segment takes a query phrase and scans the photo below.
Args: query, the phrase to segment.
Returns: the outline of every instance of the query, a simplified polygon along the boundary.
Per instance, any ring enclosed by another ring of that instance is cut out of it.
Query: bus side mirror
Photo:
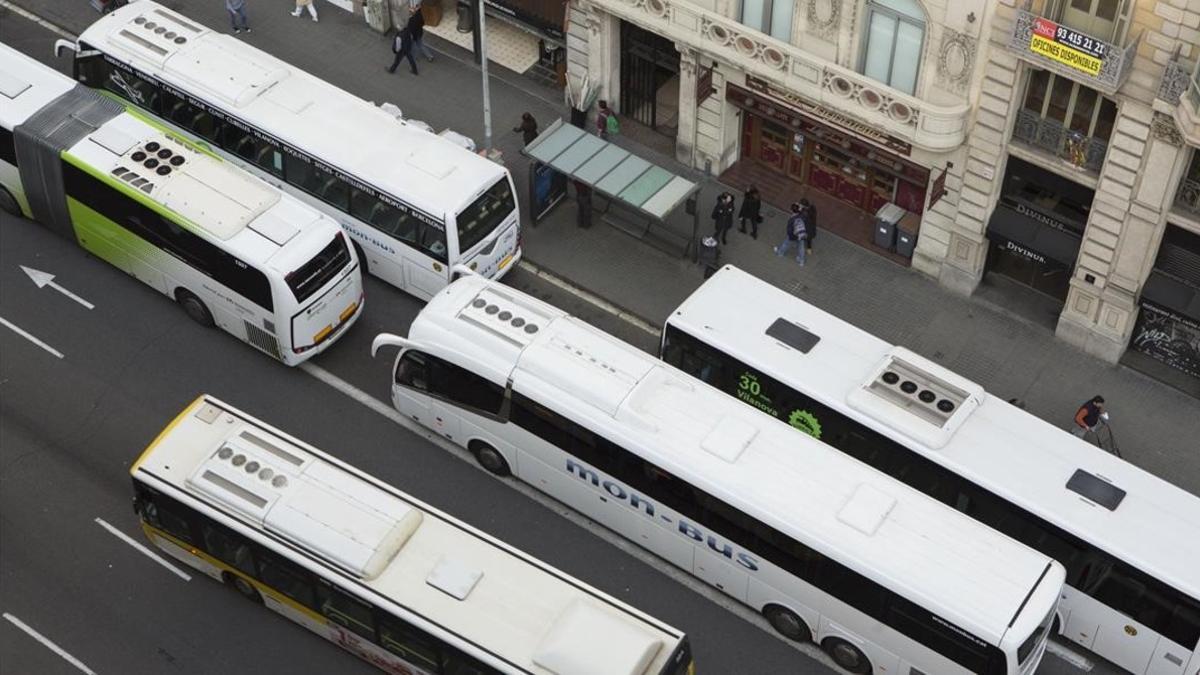
[[[380,348],[387,346],[393,346],[404,349],[414,345],[408,340],[400,336],[388,333],[381,333],[374,338],[371,348],[371,356],[375,357]]]
[[[468,276],[477,275],[477,272],[472,268],[460,263],[453,266],[451,270],[451,282],[452,282],[464,276]]]
[[[135,514],[141,517],[144,506],[144,501],[141,496],[135,496],[132,501],[132,506]]]
[[[69,40],[63,39],[58,39],[54,44],[54,53],[56,58],[62,58],[64,51],[69,51],[73,54],[78,54],[80,50],[77,44]]]

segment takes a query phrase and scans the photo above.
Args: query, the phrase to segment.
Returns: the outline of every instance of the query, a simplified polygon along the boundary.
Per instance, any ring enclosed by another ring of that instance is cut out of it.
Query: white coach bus
[[[505,167],[468,151],[446,139],[395,118],[378,107],[237,39],[211,30],[151,0],[141,0],[107,14],[82,33],[77,42],[59,40],[56,52],[74,51],[74,73],[80,82],[135,105],[336,219],[353,239],[367,272],[424,300],[449,283],[449,269],[461,263],[484,275],[498,278],[513,268],[521,255],[518,207],[511,178]]]
[[[694,675],[688,639],[683,633],[585,584],[206,394],[183,410],[133,464],[134,503],[146,536],[165,553],[394,675]]]
[[[1063,581],[1061,564],[778,422],[766,419],[711,387],[537,299],[469,273],[436,296],[416,317],[406,338],[382,333],[373,343],[373,352],[388,344],[401,347],[393,371],[393,403],[399,411],[471,451],[483,467],[501,476],[511,473],[764,614],[778,631],[794,640],[815,640],[843,667],[855,673],[1029,674],[1039,663]]]
[[[1152,675],[1195,675],[1200,665],[1200,499],[984,391],[981,387],[903,348],[885,342],[737,268],[725,266],[702,285],[666,320],[661,351],[665,361],[781,420],[1060,561],[1068,571],[1055,627],[1063,636],[1134,673]],[[1197,448],[1197,439],[1180,439],[1180,450]]]
[[[127,113],[125,108],[7,46],[0,43],[0,208],[33,219],[179,303],[189,316],[203,325],[218,327],[288,365],[296,365],[333,344],[362,313],[363,291],[358,261],[337,223],[262,181]]]

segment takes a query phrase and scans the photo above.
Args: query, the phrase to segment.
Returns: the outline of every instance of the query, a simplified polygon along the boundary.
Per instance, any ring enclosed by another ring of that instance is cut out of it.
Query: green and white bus
[[[0,43],[0,209],[31,218],[178,302],[195,321],[207,326],[217,326],[288,365],[296,365],[330,346],[361,315],[363,288],[358,258],[336,222],[266,183],[127,112],[122,105],[87,88],[7,46]]]

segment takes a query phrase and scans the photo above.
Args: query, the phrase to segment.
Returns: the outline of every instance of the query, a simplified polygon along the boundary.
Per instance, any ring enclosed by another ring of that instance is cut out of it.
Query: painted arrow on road
[[[39,288],[49,287],[56,290],[90,310],[94,308],[94,305],[75,294],[69,291],[53,281],[54,275],[24,266],[20,266],[21,268]]]

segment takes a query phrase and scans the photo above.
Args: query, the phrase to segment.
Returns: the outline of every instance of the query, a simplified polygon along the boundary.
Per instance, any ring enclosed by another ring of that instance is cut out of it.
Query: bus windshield
[[[456,219],[460,254],[470,250],[491,232],[495,231],[500,224],[515,209],[515,201],[507,176],[503,176],[457,215]]]
[[[350,257],[343,233],[339,231],[332,241],[312,259],[296,270],[286,275],[286,281],[299,303],[303,302],[323,286],[349,263]]]

